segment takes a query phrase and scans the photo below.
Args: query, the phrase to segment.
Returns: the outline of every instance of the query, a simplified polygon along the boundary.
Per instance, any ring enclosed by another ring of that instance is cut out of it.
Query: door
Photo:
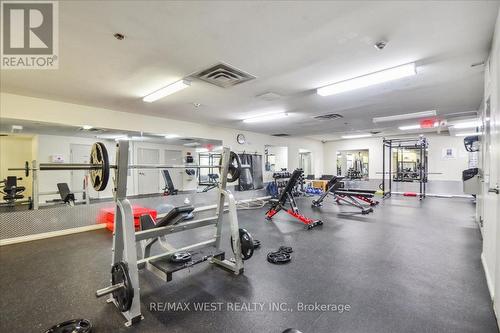
[[[182,151],[174,150],[164,150],[164,160],[165,164],[177,164],[175,165],[183,164],[183,156]],[[170,176],[174,185],[175,189],[182,190],[183,186],[183,175],[184,169],[169,169]]]
[[[137,173],[138,185],[138,194],[143,194],[160,193],[160,169],[138,169]],[[160,149],[145,148],[139,147],[137,149],[137,163],[146,165],[151,164],[159,164],[160,158]]]
[[[310,152],[306,152],[304,153],[300,153],[299,166],[303,171],[306,176],[311,174],[311,154]]]
[[[89,163],[90,152],[92,147],[91,145],[81,144],[70,144],[70,163]],[[70,170],[71,176],[71,182],[69,185],[70,189],[74,194],[77,201],[83,201],[83,193],[80,192],[83,190],[83,185],[85,174],[88,172],[84,170]],[[89,187],[89,196],[92,198],[97,198],[99,193],[95,191],[91,185]],[[81,193],[74,193],[76,191]]]

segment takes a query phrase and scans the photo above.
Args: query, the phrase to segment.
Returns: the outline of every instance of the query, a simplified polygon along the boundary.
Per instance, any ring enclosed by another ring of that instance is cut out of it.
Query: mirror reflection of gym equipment
[[[288,147],[284,147],[267,145],[265,147],[265,172],[272,172],[284,170],[288,169]]]
[[[424,164],[422,163],[420,155],[420,148],[414,147],[398,147],[393,148],[395,149],[392,154],[393,164],[397,168],[393,176],[393,181],[398,182],[410,182],[419,181],[421,175],[420,171],[424,166],[427,162],[427,154],[424,154],[422,158],[425,159]]]
[[[337,152],[337,176],[345,177],[348,179],[367,180],[369,173],[369,150],[367,149],[365,150],[342,150]]]

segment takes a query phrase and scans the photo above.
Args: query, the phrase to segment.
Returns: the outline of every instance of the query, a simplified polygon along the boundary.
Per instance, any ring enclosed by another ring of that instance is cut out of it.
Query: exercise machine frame
[[[132,303],[130,309],[121,313],[126,319],[125,325],[129,326],[143,319],[140,306],[139,270],[145,268],[166,281],[168,280],[166,274],[151,263],[158,260],[167,260],[175,253],[181,251],[191,251],[210,246],[220,249],[225,200],[228,200],[228,216],[234,251],[234,260],[222,260],[214,258],[207,258],[207,261],[231,271],[237,275],[241,274],[244,268],[242,256],[236,205],[234,197],[231,192],[226,189],[230,154],[229,148],[225,147],[222,155],[221,180],[219,184],[219,196],[214,216],[195,220],[191,220],[172,225],[135,232],[132,207],[126,196],[127,192],[128,155],[128,141],[119,141],[117,150],[114,191],[116,207],[115,214],[115,229],[113,237],[112,266],[120,262],[127,262],[131,283],[134,290]],[[214,236],[208,240],[176,249],[167,241],[166,235],[210,225],[216,226]],[[160,244],[165,252],[155,255],[150,255],[149,251],[143,251],[142,255],[138,257],[136,243],[140,242],[143,246],[154,239],[161,239]],[[99,296],[112,293],[114,285],[97,291]],[[118,301],[112,296],[107,301],[119,307]]]
[[[389,198],[392,194],[392,190],[393,174],[400,174],[400,170],[393,171],[392,155],[393,149],[409,149],[416,150],[421,164],[418,170],[418,178],[416,179],[419,183],[419,192],[417,195],[421,201],[426,197],[426,188],[428,172],[428,140],[423,136],[416,138],[395,138],[389,139],[383,138],[383,155],[382,182],[380,188],[383,192],[383,198]],[[386,186],[386,177],[388,181],[388,186]],[[388,157],[388,161],[386,164],[386,157]]]

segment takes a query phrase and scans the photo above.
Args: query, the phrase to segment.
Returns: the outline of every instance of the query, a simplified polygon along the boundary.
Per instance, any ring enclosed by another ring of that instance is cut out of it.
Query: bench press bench
[[[345,177],[334,176],[327,184],[327,190],[317,199],[312,201],[312,207],[321,207],[324,200],[328,195],[332,195],[337,204],[345,203],[360,209],[362,214],[368,214],[374,211],[372,207],[378,205],[379,202],[373,199],[377,190],[355,189],[350,189],[343,187],[346,185],[341,180]],[[371,207],[366,207],[364,204],[367,204]]]

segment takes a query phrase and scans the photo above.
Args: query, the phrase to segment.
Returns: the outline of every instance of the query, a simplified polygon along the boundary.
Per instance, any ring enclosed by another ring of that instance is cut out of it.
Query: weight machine
[[[383,192],[383,197],[386,198],[392,196],[392,181],[398,181],[419,182],[419,191],[418,195],[420,200],[426,197],[426,186],[428,179],[428,140],[423,136],[416,138],[405,138],[383,139],[383,160],[382,181],[380,188]],[[415,170],[405,170],[404,166],[406,162],[404,160],[404,150],[411,150],[415,152],[418,158],[415,164]],[[396,160],[393,164],[393,150],[396,150]],[[397,171],[393,171],[394,163]]]
[[[92,185],[96,191],[104,191],[108,182],[111,168],[115,170],[113,191],[116,206],[115,211],[115,229],[113,236],[111,275],[111,285],[96,292],[97,297],[111,295],[107,302],[114,304],[126,319],[126,327],[143,320],[140,303],[139,270],[144,268],[169,282],[173,272],[204,262],[208,262],[224,268],[239,276],[244,270],[243,260],[249,259],[253,253],[254,244],[251,236],[245,229],[239,229],[235,197],[226,188],[227,182],[237,181],[242,168],[247,167],[242,165],[237,154],[224,147],[219,167],[221,176],[217,205],[213,207],[215,215],[201,219],[185,221],[177,216],[151,222],[139,232],[135,231],[132,207],[127,197],[127,175],[129,169],[159,169],[178,168],[185,169],[187,165],[128,165],[129,144],[127,140],[117,142],[116,165],[110,165],[106,148],[103,143],[97,142],[93,144],[89,164],[71,164],[43,163],[32,168],[26,163],[25,168],[14,168],[8,170],[23,170],[28,175],[30,171],[57,170],[88,170]],[[214,236],[207,240],[175,249],[167,240],[167,235],[210,225],[215,227]],[[226,260],[221,247],[222,224],[226,199],[228,203],[228,215],[231,237],[231,244],[234,254],[234,259]],[[196,260],[172,266],[170,259],[177,253],[191,251],[201,253]],[[162,246],[163,252],[156,255],[150,255],[150,246],[157,241]],[[142,254],[138,255],[136,243],[140,243],[143,249]],[[214,168],[214,165],[206,166],[197,165],[188,168]],[[180,211],[174,214],[180,214],[187,211]]]

